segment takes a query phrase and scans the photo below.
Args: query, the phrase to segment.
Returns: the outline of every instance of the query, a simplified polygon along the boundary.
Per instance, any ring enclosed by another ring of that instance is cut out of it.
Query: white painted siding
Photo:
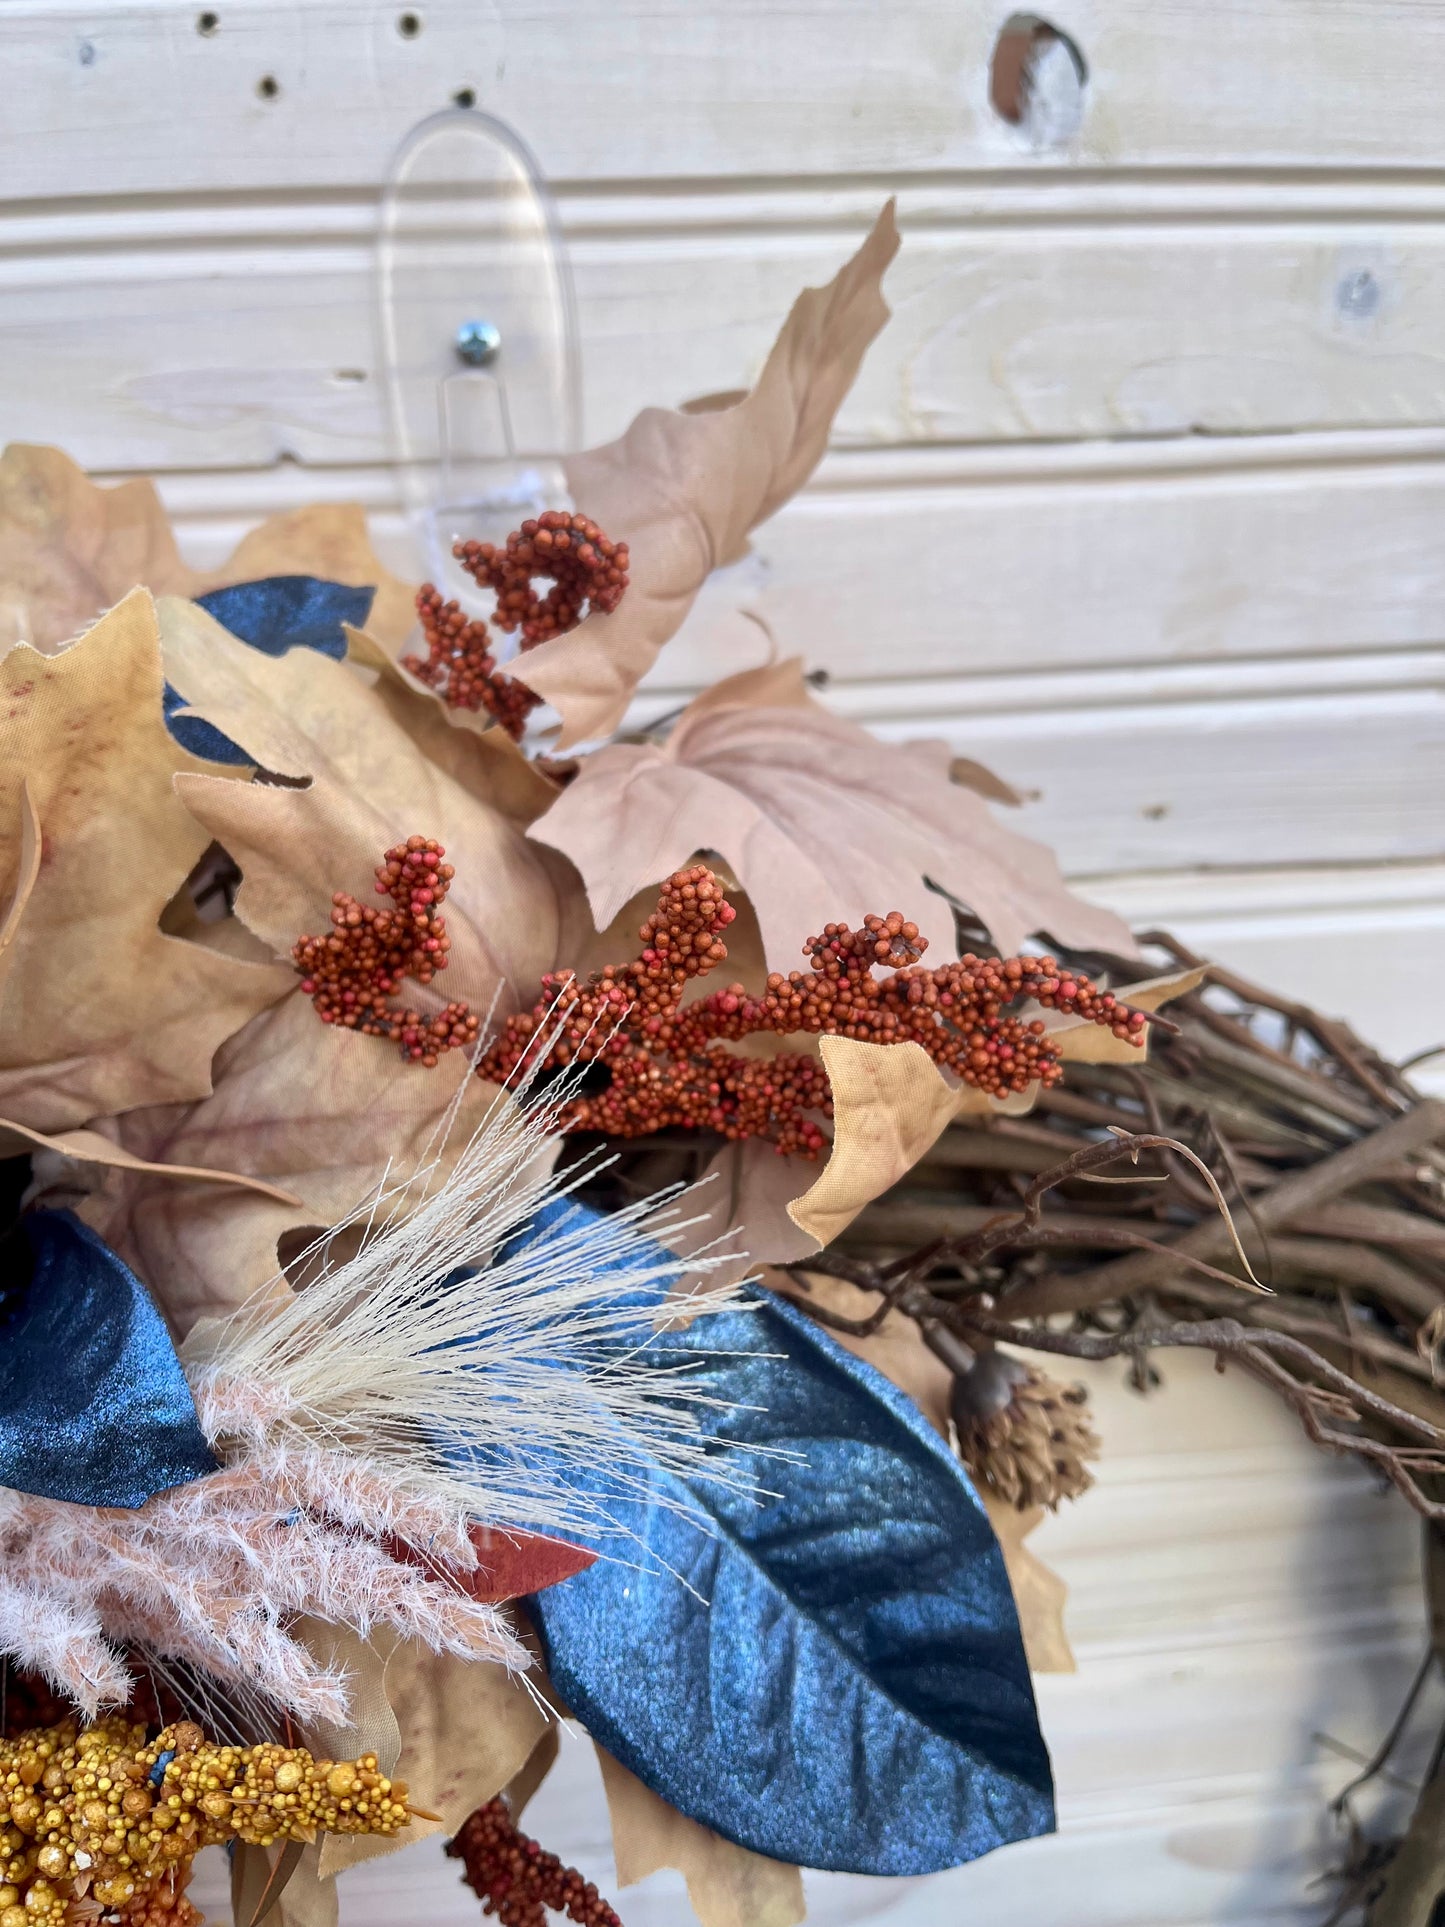
[[[798,285],[829,275],[894,191],[906,243],[888,284],[896,319],[871,356],[816,482],[710,590],[649,683],[658,704],[756,656],[745,604],[831,676],[830,701],[893,737],[942,733],[1035,795],[1021,817],[1118,908],[1343,1013],[1399,1055],[1445,1039],[1445,152],[1445,0],[1039,0],[1088,65],[1082,127],[1067,149],[1037,153],[988,106],[987,65],[1005,0],[613,0],[416,0],[417,34],[377,0],[218,0],[210,34],[189,0],[7,0],[0,12],[0,438],[56,441],[101,474],[155,473],[195,559],[214,557],[264,511],[320,496],[366,500],[389,559],[407,561],[381,417],[368,276],[379,179],[400,136],[463,89],[517,127],[555,181],[579,286],[589,435],[613,435],[640,405],[744,384]],[[1410,1521],[1347,1470],[1311,1454],[1257,1392],[1180,1366],[1184,1392],[1141,1408],[1109,1381],[1105,1488],[1038,1537],[1070,1581],[1081,1674],[1041,1688],[1060,1767],[1064,1835],[919,1889],[819,1881],[819,1919],[1114,1927],[1314,1920],[1320,1789],[1343,1772],[1311,1735],[1369,1747],[1419,1641]],[[354,1877],[348,1922],[475,1918],[427,1853]],[[537,1825],[606,1880],[600,1800],[579,1748]],[[677,1919],[675,1892],[660,1878],[622,1909],[632,1927]]]

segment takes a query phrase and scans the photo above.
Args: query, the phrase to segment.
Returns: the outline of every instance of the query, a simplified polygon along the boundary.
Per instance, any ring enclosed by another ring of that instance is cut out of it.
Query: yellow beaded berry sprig
[[[28,1731],[0,1744],[0,1927],[26,1927],[106,1919],[134,1927],[197,1927],[201,1917],[183,1896],[192,1860],[202,1847],[237,1840],[268,1847],[279,1840],[312,1841],[319,1832],[394,1835],[408,1824],[407,1787],[384,1776],[371,1753],[351,1762],[318,1761],[305,1749],[267,1743],[250,1746],[216,1745],[191,1721],[171,1725],[149,1740],[146,1728],[116,1716],[82,1730],[74,1720]]]

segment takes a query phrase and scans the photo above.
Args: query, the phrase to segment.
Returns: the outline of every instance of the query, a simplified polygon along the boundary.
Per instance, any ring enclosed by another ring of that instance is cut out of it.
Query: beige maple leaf
[[[160,593],[189,595],[271,575],[300,574],[377,590],[369,622],[375,635],[397,647],[414,626],[413,591],[384,568],[370,546],[364,512],[357,504],[318,504],[272,516],[246,535],[228,560],[210,571],[191,568],[179,553],[165,510],[152,483],[139,478],[106,488],[93,483],[82,468],[56,448],[12,443],[0,456],[0,647],[19,639],[46,653],[62,645],[138,585]]]
[[[159,633],[150,596],[142,590],[130,595],[75,643],[51,656],[17,643],[0,660],[0,896],[15,896],[18,910],[6,933],[0,1025],[0,1115],[34,1130],[60,1131],[138,1106],[189,1100],[206,1094],[216,1047],[289,988],[289,976],[269,965],[243,962],[161,932],[161,915],[207,846],[207,834],[174,793],[176,775],[212,768],[184,752],[164,727]],[[226,778],[210,777],[221,788],[241,787]]]
[[[951,780],[952,753],[939,741],[891,745],[833,714],[810,695],[797,659],[728,677],[690,704],[663,743],[612,743],[592,753],[530,834],[569,856],[582,873],[599,926],[644,885],[661,882],[698,850],[716,850],[727,860],[757,912],[770,969],[796,969],[805,940],[835,920],[858,926],[865,914],[900,909],[917,923],[939,961],[958,956],[952,907],[929,883],[969,906],[1007,955],[1038,932],[1073,948],[1137,954],[1128,929],[1118,918],[1068,890],[1051,850],[1001,824],[976,790]]]
[[[681,625],[710,571],[745,554],[748,534],[803,485],[823,454],[834,415],[856,376],[863,354],[889,317],[880,282],[899,245],[891,200],[863,244],[827,286],[800,294],[752,391],[733,405],[643,410],[619,440],[566,460],[571,496],[613,539],[629,543],[631,585],[615,613],[591,615],[574,631],[530,651],[508,668],[562,714],[561,748],[608,734],[619,725],[637,683]]]
[[[339,1223],[379,1186],[405,1178],[427,1158],[454,1096],[462,1101],[435,1181],[440,1181],[497,1091],[472,1075],[459,1052],[426,1073],[406,1064],[384,1042],[322,1025],[296,988],[227,1041],[215,1057],[213,1093],[199,1103],[146,1107],[110,1121],[105,1129],[124,1153],[149,1164],[244,1172],[254,1182],[251,1189],[187,1183],[136,1166],[92,1167],[79,1180],[86,1188],[67,1194],[65,1174],[50,1174],[46,1204],[69,1204],[145,1280],[179,1337],[203,1317],[225,1315],[276,1278],[279,1263],[298,1253],[313,1232]]]
[[[795,1927],[806,1915],[801,1869],[743,1848],[673,1808],[602,1747],[596,1744],[611,1826],[614,1858],[619,1887],[626,1888],[664,1867],[682,1871],[693,1911],[701,1927]]]
[[[414,832],[438,838],[457,867],[445,914],[452,946],[449,967],[429,993],[416,989],[419,1005],[463,998],[485,1011],[496,995],[504,1011],[531,1000],[577,919],[581,894],[571,867],[527,838],[512,785],[526,782],[488,739],[450,732],[454,758],[441,763],[398,720],[396,689],[364,669],[301,648],[274,659],[239,642],[194,603],[165,597],[159,605],[167,674],[191,711],[215,725],[265,771],[285,780],[243,785],[200,774],[178,785],[186,806],[238,863],[244,879],[235,904],[238,916],[280,958],[288,958],[299,935],[326,929],[335,891],[370,896],[373,872],[387,848]],[[552,793],[545,783],[535,795],[540,804]]]
[[[437,836],[457,857],[457,878],[446,909],[452,964],[430,989],[408,985],[418,1005],[456,997],[505,1010],[534,999],[541,974],[598,940],[576,872],[524,835],[528,796],[540,807],[554,791],[532,783],[510,747],[447,731],[450,761],[434,762],[424,747],[438,719],[368,665],[342,664],[303,649],[272,659],[237,641],[193,603],[164,597],[158,606],[167,676],[187,702],[282,782],[189,774],[178,782],[199,847],[214,836],[243,870],[235,926],[285,964],[299,935],[326,930],[335,891],[366,897],[385,849],[414,831]],[[388,1042],[325,1026],[299,991],[294,971],[270,966],[287,995],[226,1041],[214,1060],[214,1090],[199,1103],[152,1105],[112,1121],[106,1131],[132,1160],[243,1172],[289,1194],[292,1202],[214,1185],[183,1187],[134,1166],[66,1179],[90,1185],[76,1207],[151,1286],[177,1330],[236,1304],[276,1275],[277,1263],[314,1228],[336,1224],[385,1177],[410,1174],[455,1095],[462,1105],[449,1142],[458,1149],[494,1093],[456,1053],[430,1071],[406,1062]],[[421,723],[421,741],[409,734],[400,716]]]

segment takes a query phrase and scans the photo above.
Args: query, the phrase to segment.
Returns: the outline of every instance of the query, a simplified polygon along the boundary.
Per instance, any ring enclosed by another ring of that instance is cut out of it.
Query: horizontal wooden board
[[[887,280],[894,315],[836,424],[840,442],[977,442],[1445,423],[1445,195],[1428,218],[1303,211],[1241,218],[1228,199],[1204,213],[1142,188],[1130,205],[1092,211],[1088,193],[1010,218],[1011,196],[936,192],[902,200],[905,245]],[[390,445],[376,351],[368,210],[253,198],[209,231],[191,204],[170,204],[178,231],[112,221],[103,203],[86,221],[47,212],[0,222],[0,416],[11,439],[59,442],[89,466],[122,469],[385,461]],[[749,383],[798,289],[827,279],[859,237],[862,206],[840,213],[827,191],[728,198],[726,221],[709,214],[706,196],[660,196],[605,219],[588,199],[569,196],[590,439],[614,436],[641,407]],[[434,325],[447,340],[459,316],[440,310]]]
[[[814,486],[757,531],[753,555],[712,579],[694,617],[658,665],[658,683],[699,685],[758,641],[729,611],[747,605],[764,617],[782,649],[848,680],[1191,661],[1433,646],[1445,636],[1445,467],[1433,432],[1392,436],[1308,436],[1059,450],[860,452],[829,457]]]
[[[1006,10],[918,0],[880,20],[874,0],[735,0],[725,8],[678,0],[628,0],[589,9],[565,0],[424,0],[413,11],[421,30],[406,38],[396,0],[227,0],[214,33],[200,34],[191,0],[12,0],[6,11],[7,110],[0,146],[9,194],[47,196],[170,190],[178,180],[205,189],[375,182],[402,133],[464,89],[523,133],[554,178],[595,179],[887,172],[901,177],[947,169],[1019,169],[1037,158],[1026,134],[1001,120],[987,102],[991,46]],[[1058,0],[1047,12],[1072,37],[1089,74],[1081,129],[1054,157],[1089,166],[1438,167],[1437,77],[1445,49],[1445,16],[1405,0],[1257,0],[1224,8],[1161,6],[1154,0]]]
[[[812,487],[757,532],[751,556],[715,576],[648,682],[659,695],[679,695],[760,659],[766,645],[739,609],[759,612],[784,653],[800,653],[840,681],[881,685],[913,679],[1119,671],[1115,694],[1147,669],[1437,649],[1445,642],[1445,441],[1436,429],[1349,435],[1305,435],[1048,448],[847,451],[827,457]],[[190,554],[200,563],[217,559],[264,513],[304,501],[357,499],[369,507],[378,551],[400,573],[416,572],[415,552],[395,509],[394,478],[375,466],[318,473],[290,463],[271,471],[179,474],[157,478]]]

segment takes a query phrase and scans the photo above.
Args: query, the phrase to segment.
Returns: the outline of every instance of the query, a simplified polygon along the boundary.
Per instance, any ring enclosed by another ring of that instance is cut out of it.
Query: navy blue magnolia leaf
[[[684,1487],[658,1471],[646,1500],[608,1491],[609,1511],[646,1548],[631,1560],[613,1544],[593,1567],[528,1601],[558,1695],[600,1743],[675,1807],[745,1847],[797,1864],[887,1876],[933,1872],[1053,1828],[1051,1776],[1003,1558],[981,1504],[952,1453],[906,1397],[787,1304],[773,1298],[760,1310],[711,1314],[649,1349],[662,1370],[692,1364],[691,1389],[728,1402],[728,1410],[703,1408],[706,1431],[729,1450],[718,1462],[769,1495],[760,1499],[700,1480]],[[681,1503],[705,1512],[710,1531],[675,1509]],[[766,1455],[777,1448],[800,1456],[792,1462]]]
[[[164,1322],[140,1282],[111,1249],[69,1212],[39,1212],[22,1220],[34,1258],[31,1278],[0,1306],[0,1486],[85,1505],[137,1507],[156,1493],[210,1473],[218,1467],[197,1419],[192,1396]]]
[[[239,639],[269,655],[280,656],[295,647],[307,647],[338,661],[345,658],[347,646],[343,625],[364,626],[376,591],[299,575],[269,577],[216,590],[196,598],[198,604]],[[211,761],[235,765],[250,764],[251,758],[214,726],[200,717],[177,715],[186,705],[178,692],[167,683],[163,698],[164,714],[172,736],[190,753]]]

